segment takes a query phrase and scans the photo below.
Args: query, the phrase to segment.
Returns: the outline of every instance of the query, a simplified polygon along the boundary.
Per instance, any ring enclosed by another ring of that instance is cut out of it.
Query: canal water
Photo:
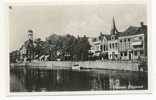
[[[49,69],[29,68],[25,70],[21,69],[12,69],[10,72],[10,91],[13,92],[39,92],[44,91],[48,92],[57,91],[89,91],[108,90],[145,90],[148,88],[147,79],[147,72],[141,72],[121,71],[108,70],[88,69],[75,70],[69,69]]]

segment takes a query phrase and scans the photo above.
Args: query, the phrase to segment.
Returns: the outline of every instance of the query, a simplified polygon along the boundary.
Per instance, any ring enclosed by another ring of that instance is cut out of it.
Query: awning
[[[133,47],[135,45],[142,45],[142,41],[137,41],[139,42],[132,42]]]

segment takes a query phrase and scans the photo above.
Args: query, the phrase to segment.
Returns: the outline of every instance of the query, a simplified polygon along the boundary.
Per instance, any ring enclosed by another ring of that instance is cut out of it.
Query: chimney
[[[104,35],[102,34],[104,33],[100,32],[100,36]]]
[[[144,25],[145,27],[144,22],[140,22],[141,27],[144,27]]]

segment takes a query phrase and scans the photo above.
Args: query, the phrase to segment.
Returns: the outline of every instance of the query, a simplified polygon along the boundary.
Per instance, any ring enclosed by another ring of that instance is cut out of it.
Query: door
[[[112,60],[115,60],[115,52],[112,52]]]
[[[131,60],[131,53],[129,53],[129,60]]]

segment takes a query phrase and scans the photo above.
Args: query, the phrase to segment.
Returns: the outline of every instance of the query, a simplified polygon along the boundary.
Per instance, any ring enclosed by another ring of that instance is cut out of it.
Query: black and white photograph
[[[148,31],[147,8],[146,2],[140,3],[121,3],[101,3],[89,4],[85,3],[75,4],[38,4],[8,4],[9,22],[9,72],[9,93],[29,93],[40,92],[44,93],[49,92],[70,92],[74,91],[77,92],[108,91],[132,91],[144,91],[149,90],[149,80],[148,47],[148,38],[149,34]]]

